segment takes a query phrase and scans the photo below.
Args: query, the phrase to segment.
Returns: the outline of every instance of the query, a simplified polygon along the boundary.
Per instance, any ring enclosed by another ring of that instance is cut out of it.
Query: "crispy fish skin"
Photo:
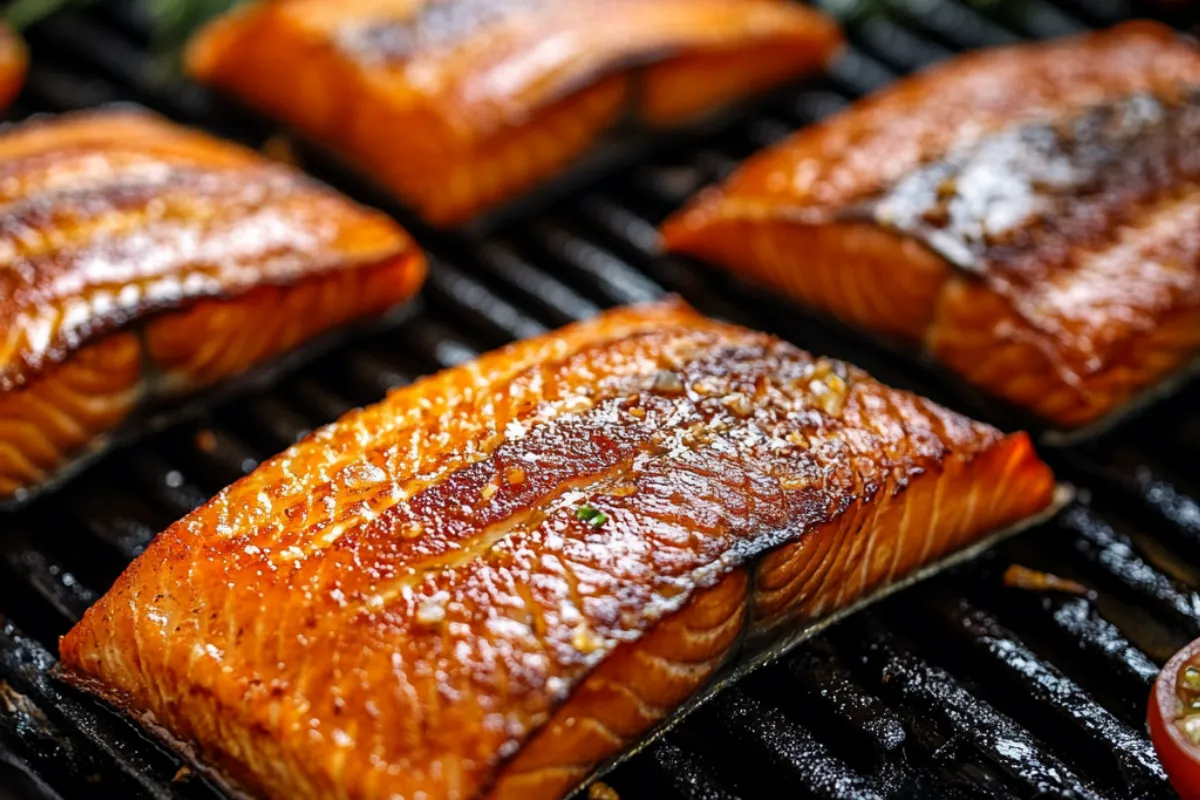
[[[751,159],[722,187],[707,191],[662,227],[666,248],[699,256],[783,289],[807,303],[868,329],[919,342],[969,381],[1068,430],[1099,420],[1196,357],[1200,343],[1200,98],[1200,51],[1165,27],[1138,22],[1082,36],[967,55],[909,78]]]
[[[279,455],[164,532],[60,643],[63,663],[75,680],[196,746],[225,779],[257,796],[273,798],[560,798],[601,762],[634,742],[688,698],[737,650],[743,636],[829,613],[931,561],[1048,507],[1054,480],[1024,434],[1006,436],[915,396],[885,387],[851,366],[815,358],[773,337],[705,319],[676,300],[604,315],[503,349],[394,392],[379,405],[351,413]]]
[[[823,15],[783,0],[392,0],[277,0],[253,3],[216,21],[194,39],[186,61],[193,77],[231,93],[324,142],[414,206],[428,221],[446,225],[459,223],[541,181],[579,157],[628,114],[653,127],[682,124],[748,94],[823,66],[841,41],[836,26]]]
[[[252,152],[134,111],[87,113],[27,123],[0,134],[0,251],[0,418],[0,500],[47,481],[97,437],[116,428],[146,402],[220,383],[338,325],[384,312],[415,293],[424,274],[424,259],[406,234],[385,216],[362,208],[290,170],[269,163]]]

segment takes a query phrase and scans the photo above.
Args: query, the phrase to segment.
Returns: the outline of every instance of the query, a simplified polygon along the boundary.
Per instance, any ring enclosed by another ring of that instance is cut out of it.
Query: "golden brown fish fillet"
[[[361,208],[291,170],[269,163],[248,150],[133,112],[102,112],[27,123],[0,135],[0,502],[46,482],[134,414],[142,404],[219,383],[339,325],[385,311],[414,294],[425,272],[422,257],[406,234],[383,215]]]
[[[159,536],[61,643],[62,660],[75,679],[199,748],[213,768],[257,797],[302,798],[557,799],[674,710],[738,651],[747,633],[769,638],[844,606],[934,560],[1049,507],[1054,478],[1023,434],[1007,436],[909,394],[887,388],[851,366],[816,358],[767,335],[707,320],[676,301],[622,310],[517,344],[400,389],[376,406],[351,413],[274,458]]]
[[[1192,360],[1200,347],[1200,50],[1162,26],[1131,22],[1110,30],[1049,43],[1025,45],[966,55],[901,82],[748,161],[723,187],[708,191],[663,227],[667,248],[697,255],[777,286],[806,302],[864,327],[921,343],[969,381],[1066,429],[1098,420]]]
[[[823,66],[840,41],[836,26],[820,14],[783,0],[356,0],[277,0],[253,3],[222,18],[200,34],[189,50],[188,67],[196,78],[230,92],[333,147],[437,224],[457,223],[542,181],[579,157],[628,114],[653,127],[688,122],[749,93]]]

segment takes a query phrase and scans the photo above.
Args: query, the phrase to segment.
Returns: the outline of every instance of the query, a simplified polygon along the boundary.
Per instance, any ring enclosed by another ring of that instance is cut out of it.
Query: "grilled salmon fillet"
[[[662,228],[667,249],[699,256],[783,289],[803,301],[861,326],[922,344],[968,381],[1065,429],[1078,429],[1111,413],[1194,359],[1200,346],[1200,50],[1165,27],[1139,22],[1059,41],[1016,46],[967,55],[913,76],[751,159],[723,186],[706,192]]]
[[[232,93],[332,147],[437,224],[456,224],[542,181],[582,155],[618,123],[630,116],[647,126],[670,126],[690,121],[747,94],[822,66],[840,42],[836,25],[822,15],[784,0],[331,0],[269,0],[235,10],[197,35],[186,60],[193,77]]]
[[[241,373],[343,323],[383,312],[414,294],[424,274],[424,260],[407,235],[385,216],[361,208],[289,169],[271,164],[252,152],[138,112],[108,110],[31,122],[0,132],[0,474],[0,501],[16,498],[45,483],[149,404],[204,388]]]
[[[912,395],[885,387],[853,367],[809,355],[773,337],[704,319],[677,300],[622,310],[514,345],[395,391],[379,405],[355,411],[277,456],[160,535],[60,644],[67,675],[198,750],[224,780],[261,798],[557,799],[673,712],[749,640],[774,640],[799,624],[828,614],[952,551],[1045,510],[1052,501],[1054,479],[1024,434],[1007,436]]]

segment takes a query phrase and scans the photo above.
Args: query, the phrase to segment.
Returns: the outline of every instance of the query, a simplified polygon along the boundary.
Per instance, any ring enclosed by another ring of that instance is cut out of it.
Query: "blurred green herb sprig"
[[[206,21],[238,4],[242,0],[139,0],[150,22],[154,46],[160,56],[176,57],[190,35]],[[105,0],[13,0],[3,12],[4,19],[16,29],[23,30],[61,10],[92,5]]]

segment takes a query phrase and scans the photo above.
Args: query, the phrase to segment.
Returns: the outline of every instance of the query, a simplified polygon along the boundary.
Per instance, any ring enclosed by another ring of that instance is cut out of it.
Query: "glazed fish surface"
[[[840,42],[836,26],[822,15],[786,0],[277,0],[253,3],[217,21],[195,39],[188,56],[189,72],[201,81],[224,89],[330,146],[393,191],[434,224],[456,224],[543,181],[584,154],[617,124],[630,118],[649,127],[665,127],[690,122],[750,93],[823,66]]]
[[[1165,27],[1139,22],[1060,41],[1023,45],[968,55],[919,73],[753,158],[723,186],[705,193],[663,228],[667,248],[708,259],[785,290],[801,300],[855,324],[922,344],[966,380],[1045,419],[1061,430],[1076,430],[1107,417],[1195,360],[1200,344],[1200,50]]]
[[[220,383],[342,324],[382,313],[413,295],[424,275],[424,260],[407,235],[386,217],[359,207],[292,170],[269,163],[248,150],[173,125],[148,114],[124,110],[87,113],[25,123],[0,133],[0,456],[0,502],[21,499],[59,475],[148,408]]]
[[[777,640],[797,625],[829,614],[956,550],[1047,510],[1056,494],[1053,478],[1024,434],[1004,435],[912,395],[885,387],[853,367],[809,355],[772,337],[703,318],[677,300],[617,311],[506,348],[396,391],[377,406],[353,412],[274,458],[159,536],[60,644],[67,676],[199,752],[223,782],[260,798],[555,799],[673,713],[749,641]]]

